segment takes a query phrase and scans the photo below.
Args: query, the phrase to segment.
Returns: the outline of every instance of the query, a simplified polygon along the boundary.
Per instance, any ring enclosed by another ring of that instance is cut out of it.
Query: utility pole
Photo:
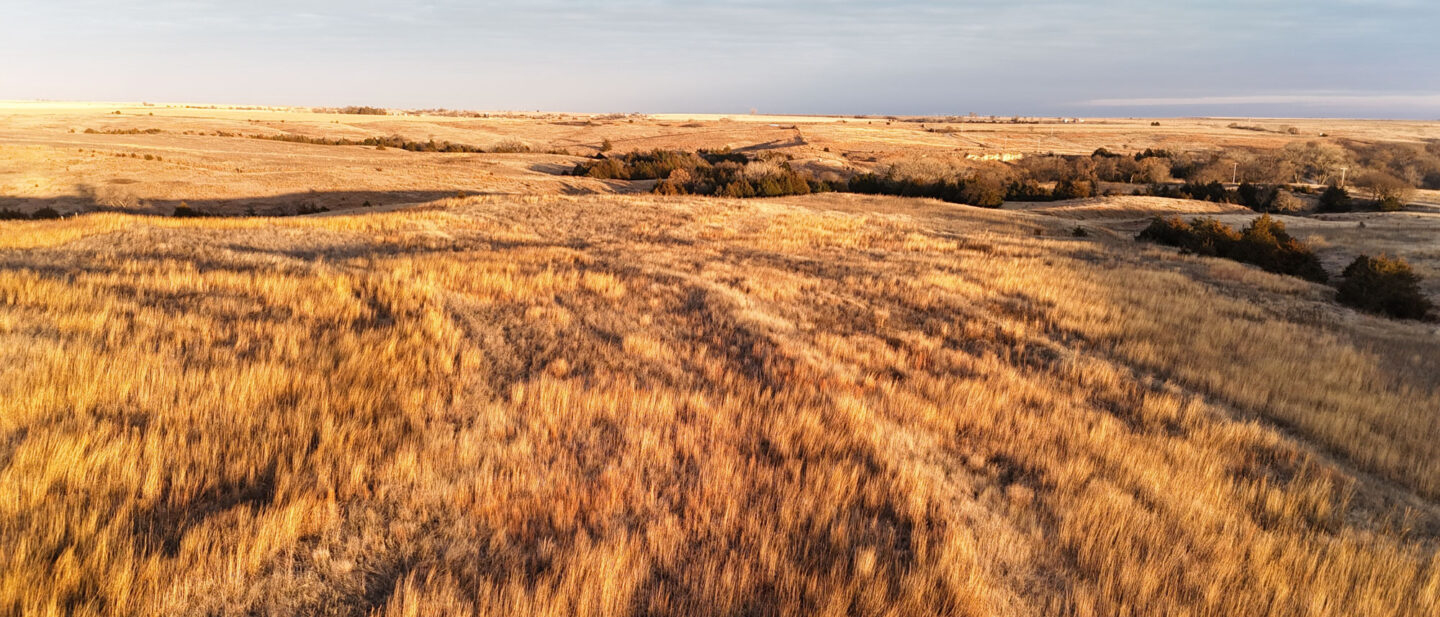
[[[1346,172],[1348,171],[1348,167],[1342,167],[1342,176],[1340,182],[1340,188],[1344,188],[1345,182]]]
[[[1236,184],[1238,180],[1238,162],[1232,162],[1232,184]]]

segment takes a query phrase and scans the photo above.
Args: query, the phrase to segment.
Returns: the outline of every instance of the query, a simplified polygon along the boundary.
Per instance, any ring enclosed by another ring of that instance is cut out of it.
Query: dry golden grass
[[[624,192],[635,187],[555,174],[593,154],[606,139],[618,150],[733,148],[787,155],[796,167],[820,173],[929,161],[965,161],[968,155],[1055,153],[1088,154],[1102,147],[1121,153],[1157,148],[1185,151],[1230,147],[1278,148],[1293,141],[1342,139],[1416,141],[1434,137],[1438,123],[1340,120],[1246,121],[1247,125],[1296,127],[1301,134],[1229,129],[1232,120],[1164,119],[1158,127],[1139,119],[1094,120],[1081,124],[954,124],[869,118],[683,115],[617,118],[580,114],[505,114],[479,118],[436,116],[327,114],[287,108],[259,109],[111,103],[0,102],[0,207],[30,212],[48,205],[64,213],[102,209],[169,215],[180,202],[217,214],[292,214],[302,207],[350,208],[431,201],[457,194],[582,194]],[[439,140],[489,148],[506,141],[521,141],[534,147],[534,154],[440,154],[351,146],[328,146],[249,139],[245,135],[359,139],[397,135],[416,141]],[[554,150],[574,155],[542,154]]]
[[[0,544],[0,613],[34,615],[278,614],[381,615],[1057,615],[1434,615],[1440,608],[1437,340],[1420,327],[1331,312],[1321,288],[1248,269],[1109,241],[1068,239],[1068,225],[1038,215],[953,208],[928,201],[832,196],[776,201],[672,200],[632,197],[498,197],[449,200],[407,211],[280,219],[183,220],[111,214],[54,222],[0,222]]]

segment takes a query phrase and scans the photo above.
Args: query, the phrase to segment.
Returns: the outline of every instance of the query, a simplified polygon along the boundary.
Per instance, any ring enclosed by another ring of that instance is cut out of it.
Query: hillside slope
[[[1188,257],[1118,239],[1069,237],[1070,222],[1039,214],[971,209],[928,201],[829,195],[782,200],[738,201],[611,196],[466,198],[398,211],[267,219],[177,219],[108,214],[45,222],[0,222],[0,544],[0,612],[33,615],[273,614],[758,615],[864,614],[1029,615],[1432,615],[1440,611],[1440,445],[1440,341],[1426,326],[1383,321],[1335,307],[1326,288],[1228,262]]]

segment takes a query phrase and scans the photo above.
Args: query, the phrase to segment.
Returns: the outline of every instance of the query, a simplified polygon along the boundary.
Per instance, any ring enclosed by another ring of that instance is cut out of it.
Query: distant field
[[[48,203],[63,211],[95,207],[167,214],[181,201],[227,214],[292,212],[306,204],[334,209],[427,201],[457,194],[610,193],[627,187],[553,174],[595,154],[606,139],[619,151],[726,147],[790,155],[797,167],[816,170],[873,169],[890,163],[925,158],[943,160],[998,153],[1042,153],[1087,154],[1102,147],[1118,151],[1169,148],[1181,151],[1229,146],[1277,147],[1294,140],[1343,138],[1413,140],[1437,136],[1437,124],[1317,120],[1244,121],[1275,129],[1267,132],[1226,128],[1235,121],[1220,119],[1163,119],[1157,128],[1148,120],[1091,120],[1081,124],[929,123],[882,119],[676,115],[634,118],[568,114],[497,114],[489,118],[430,116],[319,114],[304,110],[205,108],[168,105],[0,103],[0,207],[36,208]],[[438,140],[483,147],[514,141],[531,147],[532,154],[432,154],[351,146],[339,147],[249,139],[246,135],[361,139],[397,135],[416,141]],[[86,134],[87,131],[162,131],[155,134]],[[1285,134],[1281,127],[1296,127],[1298,135]]]
[[[1331,287],[1133,240],[1153,215],[1212,216],[1239,226],[1258,215],[1237,205],[1131,195],[977,208],[928,199],[831,193],[769,199],[652,196],[642,184],[559,175],[610,141],[616,150],[723,147],[785,151],[798,167],[872,169],[891,162],[1005,151],[1029,153],[1275,144],[1317,133],[1396,141],[1434,136],[1434,123],[1245,120],[1275,132],[1226,128],[1233,120],[1116,120],[1054,125],[956,124],[958,132],[927,132],[919,123],[880,119],[534,114],[484,118],[375,116],[135,105],[0,104],[0,208],[89,213],[58,220],[0,221],[0,546],[0,615],[1434,615],[1440,612],[1440,334],[1435,323],[1381,318],[1338,305]],[[1309,238],[1332,274],[1362,250],[1406,255],[1440,298],[1440,213],[1410,211],[1280,217],[1295,236]],[[358,139],[392,134],[481,146],[522,141],[533,152],[454,154],[281,142],[250,134]],[[175,218],[180,203],[227,217]]]

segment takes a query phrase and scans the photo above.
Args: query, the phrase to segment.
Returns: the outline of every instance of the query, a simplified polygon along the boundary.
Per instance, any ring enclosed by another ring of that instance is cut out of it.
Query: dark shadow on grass
[[[82,186],[76,195],[39,198],[0,195],[0,210],[27,215],[49,208],[64,216],[94,212],[118,212],[170,216],[183,206],[202,216],[290,216],[326,211],[336,211],[374,206],[432,202],[443,198],[474,195],[475,191],[459,190],[367,191],[312,191],[265,196],[226,198],[137,199],[133,205],[116,205],[96,198],[93,191]]]

